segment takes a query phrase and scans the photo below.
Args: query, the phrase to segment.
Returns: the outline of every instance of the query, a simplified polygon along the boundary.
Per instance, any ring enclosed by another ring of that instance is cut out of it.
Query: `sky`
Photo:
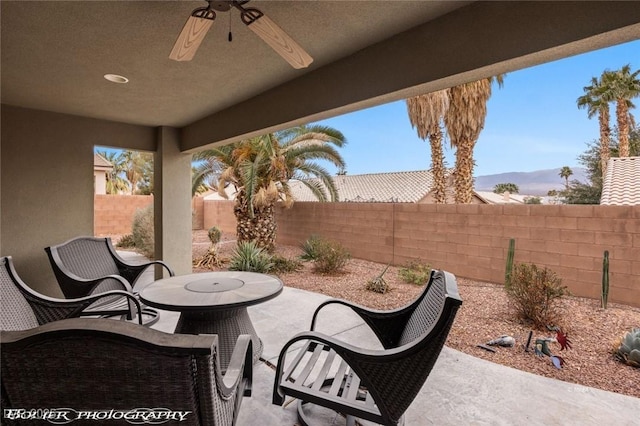
[[[633,71],[640,69],[640,40],[631,42],[505,74],[503,88],[494,85],[487,107],[485,126],[475,147],[474,156],[476,163],[475,176],[512,172],[523,172],[564,167],[580,167],[577,157],[587,149],[586,144],[597,140],[599,136],[597,118],[589,119],[586,110],[577,108],[576,99],[584,94],[583,87],[589,85],[592,77],[598,77],[606,70],[616,70],[629,63]],[[346,136],[347,144],[339,150],[346,162],[348,175],[401,171],[425,170],[430,168],[430,147],[428,141],[422,141],[411,126],[404,101],[398,101],[317,122],[340,130]],[[453,167],[455,151],[450,148],[448,140],[444,144],[447,167]],[[633,114],[640,123],[640,100],[636,100]],[[334,167],[327,167],[330,171],[335,172]]]

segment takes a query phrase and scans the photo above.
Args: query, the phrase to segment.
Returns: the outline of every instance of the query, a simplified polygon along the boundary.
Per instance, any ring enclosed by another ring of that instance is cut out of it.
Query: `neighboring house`
[[[395,172],[357,175],[339,175],[333,177],[338,194],[340,202],[371,202],[384,203],[388,202],[403,203],[434,203],[434,198],[432,189],[433,183],[433,178],[430,171],[417,171]],[[289,181],[295,201],[317,201],[308,188],[298,181]],[[454,203],[452,177],[449,173],[446,190],[448,203]],[[486,200],[474,192],[472,204],[487,204]]]
[[[640,157],[624,157],[620,158],[610,158],[607,167],[607,171],[603,183],[603,187],[600,204],[603,205],[640,205]]]
[[[548,204],[546,197],[529,195],[517,194],[512,194],[508,192],[509,191],[499,194],[495,193],[491,191],[477,191],[477,194],[487,201],[487,203],[492,204],[526,204],[526,200],[529,198],[540,198],[542,204]]]
[[[106,194],[107,175],[113,170],[112,164],[101,155],[96,153],[94,155],[94,190],[95,194]]]

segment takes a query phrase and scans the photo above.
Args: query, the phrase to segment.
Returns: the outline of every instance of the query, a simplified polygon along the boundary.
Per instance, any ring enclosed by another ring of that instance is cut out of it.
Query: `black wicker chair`
[[[304,405],[309,402],[344,414],[347,418],[347,424],[354,424],[354,417],[386,425],[404,424],[404,414],[424,384],[440,353],[461,303],[455,278],[452,274],[442,271],[433,271],[423,293],[412,303],[400,309],[388,311],[375,311],[341,300],[332,299],[320,305],[314,313],[310,331],[296,335],[285,345],[280,354],[276,371],[273,396],[273,404],[282,405],[286,395],[299,398],[298,413],[300,422],[305,426],[309,424]],[[361,349],[314,330],[318,313],[325,306],[334,303],[342,304],[354,310],[368,325],[377,336],[384,349],[380,350]],[[300,341],[305,343],[289,363],[285,362],[293,344]]]
[[[0,329],[10,331],[30,329],[49,322],[86,315],[85,309],[98,300],[105,298],[118,298],[129,301],[131,306],[137,309],[129,313],[128,318],[132,320],[135,314],[136,321],[142,323],[140,304],[131,293],[120,290],[114,290],[102,294],[73,299],[58,299],[43,295],[30,288],[17,274],[11,256],[0,257],[0,291],[1,295],[0,302],[1,309],[0,314]]]
[[[130,292],[135,294],[135,284],[145,270],[152,265],[160,265],[167,270],[170,276],[174,276],[174,272],[165,262],[157,260],[138,264],[131,264],[127,262],[118,255],[113,246],[110,238],[98,238],[81,236],[61,244],[45,248],[55,275],[63,293],[68,298],[76,298],[116,289]],[[91,312],[102,315],[119,315],[126,311],[126,307],[119,301],[112,300],[108,302],[103,302],[91,306]],[[144,325],[151,325],[159,319],[159,313],[154,309],[143,306]]]
[[[234,425],[243,396],[251,396],[252,360],[251,338],[247,335],[241,335],[236,344],[229,367],[224,376],[219,367],[216,335],[186,335],[168,334],[132,323],[99,319],[77,318],[53,322],[27,331],[0,332],[3,417],[3,422],[11,424],[12,409],[20,409],[44,414],[50,408],[65,412],[68,419],[80,424],[108,424],[119,425],[157,423],[187,425]],[[83,421],[77,414],[82,411],[111,417],[97,417],[101,422],[84,414]],[[28,424],[51,424],[46,420],[28,422]],[[185,419],[180,422],[176,412],[181,412]],[[163,418],[172,412],[174,417]]]

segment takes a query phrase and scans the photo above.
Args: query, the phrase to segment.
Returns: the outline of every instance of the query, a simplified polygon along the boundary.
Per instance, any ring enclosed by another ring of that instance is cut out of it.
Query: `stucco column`
[[[179,139],[180,135],[178,129],[167,127],[159,127],[158,132],[158,144],[154,164],[154,203],[155,257],[168,263],[174,270],[177,276],[192,272],[191,186],[191,155],[181,153],[179,147]],[[156,269],[156,278],[161,278],[162,270]]]

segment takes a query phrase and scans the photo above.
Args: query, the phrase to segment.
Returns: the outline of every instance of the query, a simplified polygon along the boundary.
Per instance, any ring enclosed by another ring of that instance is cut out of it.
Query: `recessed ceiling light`
[[[105,74],[104,77],[107,80],[116,83],[123,84],[128,83],[129,79],[123,76],[114,74]]]

